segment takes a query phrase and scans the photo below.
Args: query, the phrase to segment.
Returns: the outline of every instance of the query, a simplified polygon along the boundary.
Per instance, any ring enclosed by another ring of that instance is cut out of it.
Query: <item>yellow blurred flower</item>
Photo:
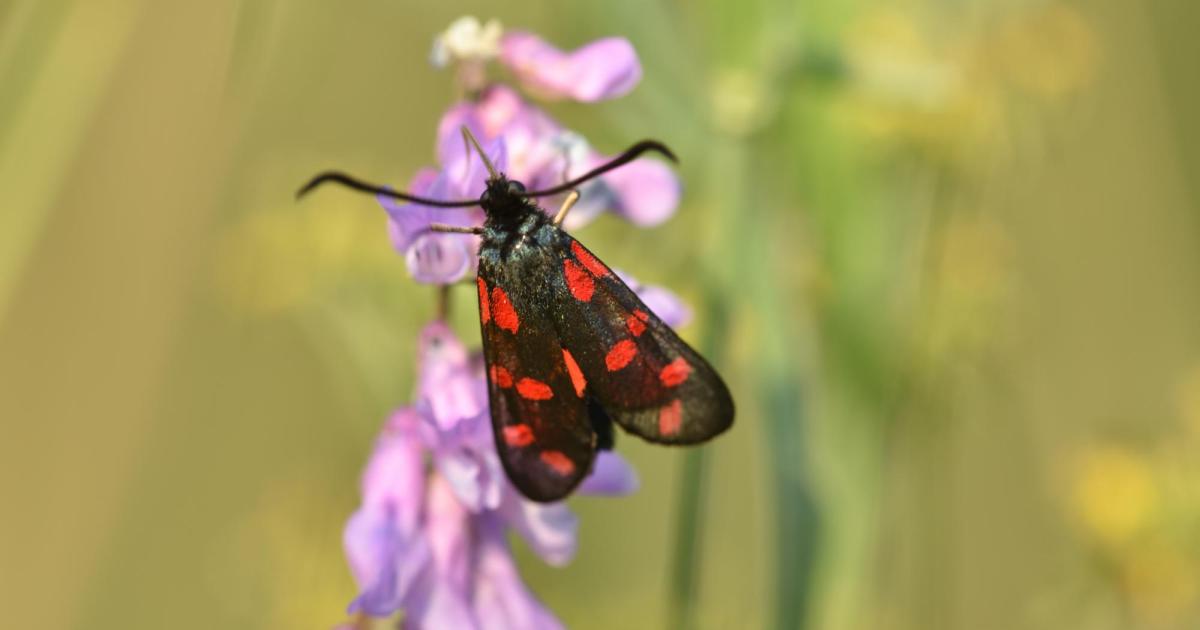
[[[769,87],[765,78],[748,70],[731,68],[718,72],[713,79],[710,95],[712,120],[715,127],[733,136],[749,135],[766,125],[778,110],[778,98]]]
[[[1049,99],[1056,99],[1077,91],[1092,81],[1098,61],[1099,53],[1094,32],[1085,18],[1073,8],[1057,4],[1051,4],[1016,14],[1001,24],[990,51],[1005,78],[1024,91]]]
[[[1078,520],[1088,534],[1105,544],[1115,546],[1124,545],[1145,528],[1157,508],[1158,498],[1157,488],[1148,464],[1142,457],[1122,448],[1110,445],[1092,448],[1084,452],[1077,461],[1072,491],[1073,507]]]
[[[844,48],[852,86],[842,110],[848,121],[874,136],[909,142],[947,158],[959,159],[982,146],[1001,120],[998,96],[992,84],[978,80],[971,72],[971,48],[955,42],[938,42],[925,34],[909,14],[883,9],[868,14],[847,33]]]
[[[869,12],[848,31],[843,47],[852,85],[843,109],[848,120],[874,136],[911,144],[939,158],[969,164],[983,151],[1002,148],[1017,139],[1010,127],[1021,123],[1021,108],[1014,107],[1013,96],[1023,94],[1051,101],[1079,90],[1092,81],[1099,55],[1095,37],[1085,17],[1068,7],[1053,4],[1040,6],[1018,6],[983,21],[944,24],[916,13],[885,9]]]
[[[375,213],[359,208],[338,208],[307,199],[304,203],[250,213],[232,226],[222,239],[214,269],[216,289],[225,302],[238,310],[251,313],[266,314],[297,307],[309,299],[324,282],[351,269],[365,266],[402,268],[403,263],[386,244],[386,221],[382,211]]]

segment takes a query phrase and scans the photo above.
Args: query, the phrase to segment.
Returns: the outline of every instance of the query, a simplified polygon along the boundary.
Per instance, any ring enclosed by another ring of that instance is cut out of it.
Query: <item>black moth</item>
[[[653,150],[675,159],[669,149],[654,140],[637,143],[617,158],[572,181],[541,191],[527,191],[521,183],[498,174],[465,126],[462,132],[482,158],[490,175],[480,200],[453,201],[427,199],[368,184],[334,171],[316,176],[300,191],[301,195],[328,181],[360,190],[437,207],[481,206],[487,215],[482,229],[432,225],[432,230],[467,232],[481,235],[477,280],[483,348],[487,368],[491,417],[496,446],[507,475],[523,496],[546,503],[564,498],[590,473],[597,450],[613,448],[613,421],[627,431],[654,443],[682,445],[704,442],[731,427],[735,408],[727,387],[713,368],[654,314],[617,275],[559,226],[579,194],[573,191],[553,220],[530,199],[564,192]]]

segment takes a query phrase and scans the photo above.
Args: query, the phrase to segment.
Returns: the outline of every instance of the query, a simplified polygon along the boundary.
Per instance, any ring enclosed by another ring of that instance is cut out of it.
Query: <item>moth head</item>
[[[502,212],[507,208],[516,208],[526,205],[526,188],[520,181],[507,179],[502,173],[496,177],[488,179],[487,186],[479,198],[479,203],[487,213]]]

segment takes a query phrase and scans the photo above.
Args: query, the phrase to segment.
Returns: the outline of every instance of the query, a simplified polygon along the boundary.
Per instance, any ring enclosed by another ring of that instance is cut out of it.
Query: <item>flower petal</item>
[[[605,38],[595,41],[569,53],[564,53],[532,33],[517,31],[507,32],[501,42],[500,58],[513,72],[527,90],[548,98],[571,98],[585,103],[614,98],[626,94],[639,82],[642,73],[640,63],[631,43],[623,38]]]
[[[448,439],[439,450],[435,460],[439,470],[449,483],[456,495],[468,510],[477,513],[498,508],[507,482],[502,466],[496,453],[490,426],[490,416],[485,411],[469,423],[474,429],[475,435],[461,437],[452,441]]]
[[[480,116],[481,105],[465,102],[452,107],[443,117],[439,123],[437,134],[437,158],[449,186],[446,198],[466,199],[477,198],[486,187],[487,170],[477,153],[463,138],[461,127],[466,126],[480,143],[495,168],[501,171],[506,171],[508,150],[504,138],[486,127]]]
[[[573,229],[587,223],[587,219],[604,209],[609,209],[636,225],[646,227],[657,225],[671,217],[677,208],[681,197],[681,187],[677,176],[667,164],[653,159],[638,159],[582,186],[581,201],[567,218],[568,229]],[[572,165],[571,176],[576,177],[610,160],[612,156],[604,156],[594,153],[578,165]]]
[[[612,451],[601,451],[597,456],[592,472],[579,486],[578,492],[582,494],[617,496],[627,495],[633,493],[641,486],[636,472],[628,462],[618,454]]]
[[[509,486],[501,502],[500,511],[508,525],[514,528],[527,542],[533,551],[547,563],[553,566],[562,566],[568,563],[575,553],[578,519],[563,503],[539,504],[525,499]]]
[[[635,278],[621,270],[613,269],[617,274],[638,296],[663,322],[674,328],[684,325],[691,320],[692,312],[685,302],[668,289],[653,285],[644,285]]]
[[[473,604],[476,618],[489,630],[555,630],[563,627],[560,621],[538,601],[523,582],[514,563],[504,532],[503,525],[493,517],[480,518],[478,530],[478,545]]]
[[[408,407],[395,411],[377,442],[361,481],[364,507],[381,510],[389,510],[397,515],[396,523],[402,535],[411,535],[417,528],[417,515],[421,512],[425,488],[424,458],[416,432],[418,420],[414,408]]]
[[[377,195],[378,200],[389,216],[388,231],[394,247],[405,255],[410,273],[419,283],[447,284],[456,281],[475,269],[478,238],[470,235],[437,233],[431,231],[430,224],[435,222],[460,226],[475,226],[483,222],[482,210],[476,207],[458,208],[434,208],[413,203],[400,203],[389,197]],[[462,198],[462,193],[451,183],[449,174],[423,168],[412,181],[409,193],[439,199]]]
[[[438,475],[432,475],[430,479],[423,532],[431,550],[433,563],[439,573],[454,587],[464,592],[469,588],[471,553],[470,515],[459,501],[447,481]]]
[[[396,411],[385,426],[362,478],[363,505],[348,521],[343,535],[344,547],[351,569],[360,588],[360,594],[351,605],[351,611],[361,610],[373,615],[389,615],[398,609],[428,559],[428,550],[419,534],[419,517],[423,510],[425,491],[425,468],[423,452],[417,434],[419,420],[414,409],[410,407]]]
[[[462,16],[456,20],[443,32],[436,37],[430,55],[430,63],[436,67],[444,67],[452,61],[484,61],[495,57],[498,53],[499,43],[503,30],[501,24],[494,18],[483,24],[475,16]]]
[[[405,259],[410,275],[418,282],[429,284],[451,284],[461,279],[473,270],[476,259],[474,237],[469,235],[426,232],[415,239],[405,253]]]
[[[403,627],[416,629],[441,628],[463,628],[469,630],[480,626],[470,613],[470,592],[472,576],[473,548],[472,518],[459,502],[446,480],[437,475],[432,475],[429,482],[425,523],[422,531],[430,552],[430,560],[402,603],[405,613]]]
[[[440,431],[449,431],[462,421],[475,418],[486,411],[487,405],[486,385],[476,370],[465,347],[444,322],[434,320],[421,331],[419,343],[420,360],[419,364],[418,407],[426,416],[431,417]]]
[[[397,512],[389,509],[363,507],[354,514],[347,523],[343,536],[344,547],[351,570],[360,588],[360,595],[348,606],[351,613],[360,611],[372,616],[389,616],[403,606],[405,600],[417,586],[418,581],[429,560],[429,550],[423,539],[417,536],[407,537],[400,534],[396,526]]]
[[[427,231],[430,220],[428,208],[402,202],[383,195],[376,195],[377,200],[389,215],[389,231],[393,245],[399,251],[405,251],[418,235]],[[410,182],[408,192],[420,196],[426,196],[434,186],[439,174],[436,170],[422,167]]]

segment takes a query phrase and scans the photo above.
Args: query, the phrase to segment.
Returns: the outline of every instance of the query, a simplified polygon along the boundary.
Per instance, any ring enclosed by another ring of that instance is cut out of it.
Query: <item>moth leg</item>
[[[478,227],[469,227],[457,226],[435,223],[430,223],[430,229],[435,232],[472,234],[477,235],[482,234],[484,228]]]
[[[580,194],[578,190],[572,190],[565,199],[561,207],[554,217],[553,223],[557,228],[565,219],[567,214],[576,203],[580,197]]]

